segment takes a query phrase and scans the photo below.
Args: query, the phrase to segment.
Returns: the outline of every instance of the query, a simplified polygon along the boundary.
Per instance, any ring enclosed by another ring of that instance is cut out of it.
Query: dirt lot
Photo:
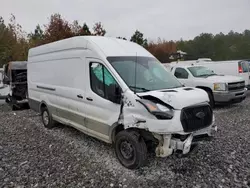
[[[128,170],[120,165],[115,156],[114,151],[111,146],[83,134],[69,127],[61,126],[51,130],[46,130],[41,123],[40,118],[37,114],[30,110],[11,112],[8,107],[0,104],[0,187],[100,187],[190,187],[250,187],[250,96],[245,101],[240,104],[215,109],[216,120],[219,130],[214,140],[200,143],[198,151],[184,158],[180,158],[173,156],[164,159],[149,157],[149,162],[147,166],[135,171]]]

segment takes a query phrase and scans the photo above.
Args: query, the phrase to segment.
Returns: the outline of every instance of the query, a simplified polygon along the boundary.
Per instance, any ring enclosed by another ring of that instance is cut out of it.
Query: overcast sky
[[[250,28],[249,20],[250,16],[250,0],[153,0],[66,0],[0,0],[1,4],[0,9],[0,14],[5,20],[9,19],[11,12],[15,15],[18,23],[20,23],[25,31],[29,32],[34,30],[35,26],[38,24],[42,25],[48,23],[49,16],[54,13],[60,13],[65,19],[70,21],[77,20],[81,23],[86,22],[91,28],[95,22],[102,22],[107,32],[107,36],[120,36],[128,38],[133,34],[136,29],[140,30],[150,40],[155,40],[159,37],[163,38],[167,40],[190,39],[203,32],[218,33],[220,32],[227,33],[231,30],[241,32]]]

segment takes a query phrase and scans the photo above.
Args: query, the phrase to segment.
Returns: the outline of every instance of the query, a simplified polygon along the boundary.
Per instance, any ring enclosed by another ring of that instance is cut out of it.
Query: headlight
[[[155,115],[157,119],[172,119],[174,114],[173,110],[169,108],[163,104],[157,103],[155,103],[149,100],[141,99],[143,100],[139,100],[139,101],[151,114]]]
[[[226,91],[227,90],[227,86],[226,83],[214,83],[214,90],[217,91]]]

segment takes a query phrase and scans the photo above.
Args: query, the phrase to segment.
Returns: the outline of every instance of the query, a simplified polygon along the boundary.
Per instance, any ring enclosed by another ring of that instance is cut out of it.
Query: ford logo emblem
[[[203,112],[198,112],[197,114],[196,112],[196,117],[200,119],[204,119],[205,115],[205,113]]]

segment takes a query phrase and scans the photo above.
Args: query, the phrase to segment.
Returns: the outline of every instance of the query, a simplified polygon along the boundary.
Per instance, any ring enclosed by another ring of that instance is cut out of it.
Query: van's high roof
[[[62,40],[44,45],[30,49],[29,52],[29,57],[45,54],[53,52],[66,50],[71,49],[86,49],[90,50],[107,57],[112,56],[140,56],[153,57],[149,52],[139,45],[135,43],[120,39],[108,37],[96,36],[77,36],[79,37],[74,37]]]

